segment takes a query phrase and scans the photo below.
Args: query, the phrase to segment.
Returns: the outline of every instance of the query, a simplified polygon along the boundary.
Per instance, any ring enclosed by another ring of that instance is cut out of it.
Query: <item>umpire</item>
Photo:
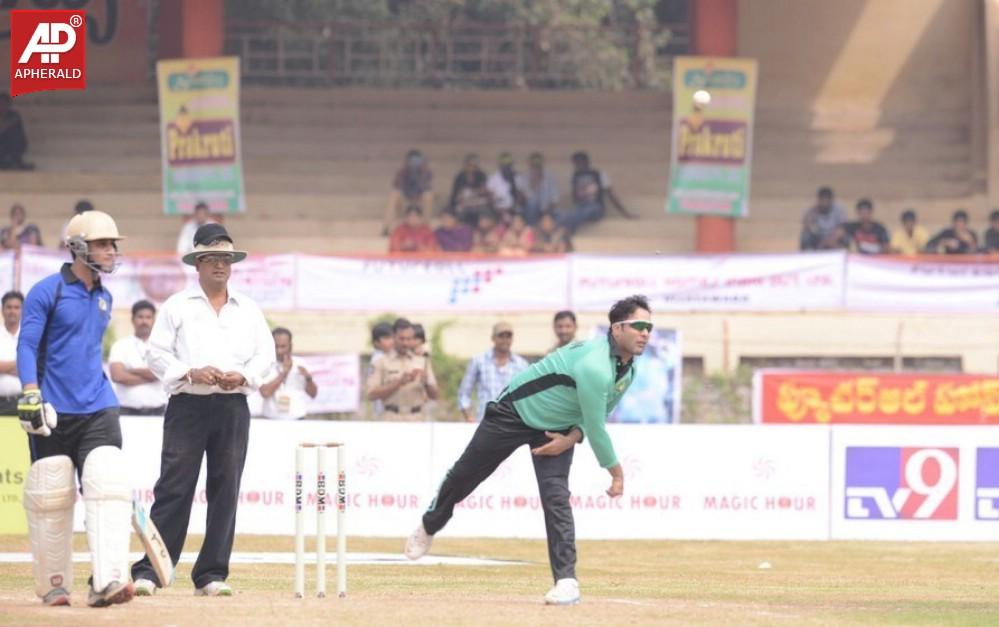
[[[275,358],[274,342],[262,311],[251,299],[228,286],[232,264],[243,260],[247,253],[235,249],[233,241],[222,224],[211,223],[201,226],[194,235],[194,251],[183,256],[183,262],[196,267],[200,284],[174,295],[163,304],[150,335],[149,367],[171,392],[165,414],[160,476],[154,488],[154,502],[149,515],[160,531],[175,566],[183,548],[203,455],[207,457],[207,512],[206,535],[192,572],[196,596],[232,596],[232,590],[227,583],[241,478],[247,450],[250,416],[246,396],[260,386]],[[148,596],[165,583],[158,581],[146,557],[132,567],[137,595]]]

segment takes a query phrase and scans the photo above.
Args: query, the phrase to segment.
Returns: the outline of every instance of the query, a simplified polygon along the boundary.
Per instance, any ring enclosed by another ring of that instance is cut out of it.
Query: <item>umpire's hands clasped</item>
[[[212,366],[208,366],[201,368],[193,368],[188,373],[188,378],[190,383],[194,384],[214,386],[219,384],[223,379],[225,375],[221,370]]]

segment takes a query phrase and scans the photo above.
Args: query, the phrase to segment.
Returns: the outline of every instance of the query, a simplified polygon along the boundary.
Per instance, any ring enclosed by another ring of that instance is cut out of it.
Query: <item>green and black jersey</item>
[[[509,385],[500,395],[498,401],[512,404],[526,425],[537,430],[567,430],[576,425],[582,429],[601,467],[608,468],[617,464],[617,459],[606,429],[606,418],[634,379],[635,371],[634,360],[619,370],[616,357],[611,351],[611,340],[607,335],[584,342],[574,342],[550,354],[513,378]]]

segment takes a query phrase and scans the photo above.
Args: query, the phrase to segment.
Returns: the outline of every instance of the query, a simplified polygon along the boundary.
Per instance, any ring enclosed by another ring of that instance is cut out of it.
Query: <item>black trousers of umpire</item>
[[[247,450],[250,416],[245,394],[179,395],[170,396],[165,414],[160,476],[154,488],[154,503],[150,511],[150,517],[161,533],[174,565],[178,562],[186,537],[202,458],[207,456],[206,494],[207,500],[207,515],[205,539],[192,572],[192,578],[196,587],[202,587],[213,581],[225,581],[229,573],[229,561],[232,549],[240,485]],[[145,578],[164,585],[158,581],[146,556],[132,567],[133,579]]]
[[[544,432],[527,426],[509,404],[491,402],[487,406],[483,419],[462,455],[447,473],[430,508],[424,515],[422,521],[427,533],[433,535],[443,528],[453,515],[454,507],[495,471],[502,462],[524,443],[534,448],[550,441]],[[573,513],[571,509],[568,478],[573,456],[573,447],[557,456],[532,456],[545,520],[549,557],[554,579],[575,578],[576,551]]]

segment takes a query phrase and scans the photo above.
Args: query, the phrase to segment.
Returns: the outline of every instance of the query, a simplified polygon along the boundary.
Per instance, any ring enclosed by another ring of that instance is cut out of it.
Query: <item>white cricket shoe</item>
[[[193,595],[197,596],[224,597],[229,597],[233,596],[233,590],[228,584],[222,581],[212,581],[202,587],[196,589]]]
[[[425,555],[429,550],[432,544],[433,536],[427,533],[422,523],[414,531],[407,540],[404,551],[405,556],[411,560],[416,560]]]
[[[151,596],[155,593],[157,586],[153,581],[145,578],[141,578],[134,581],[134,590],[135,596]]]
[[[578,581],[573,578],[564,578],[558,580],[553,587],[544,597],[545,604],[550,605],[573,605],[577,604],[581,601]]]

